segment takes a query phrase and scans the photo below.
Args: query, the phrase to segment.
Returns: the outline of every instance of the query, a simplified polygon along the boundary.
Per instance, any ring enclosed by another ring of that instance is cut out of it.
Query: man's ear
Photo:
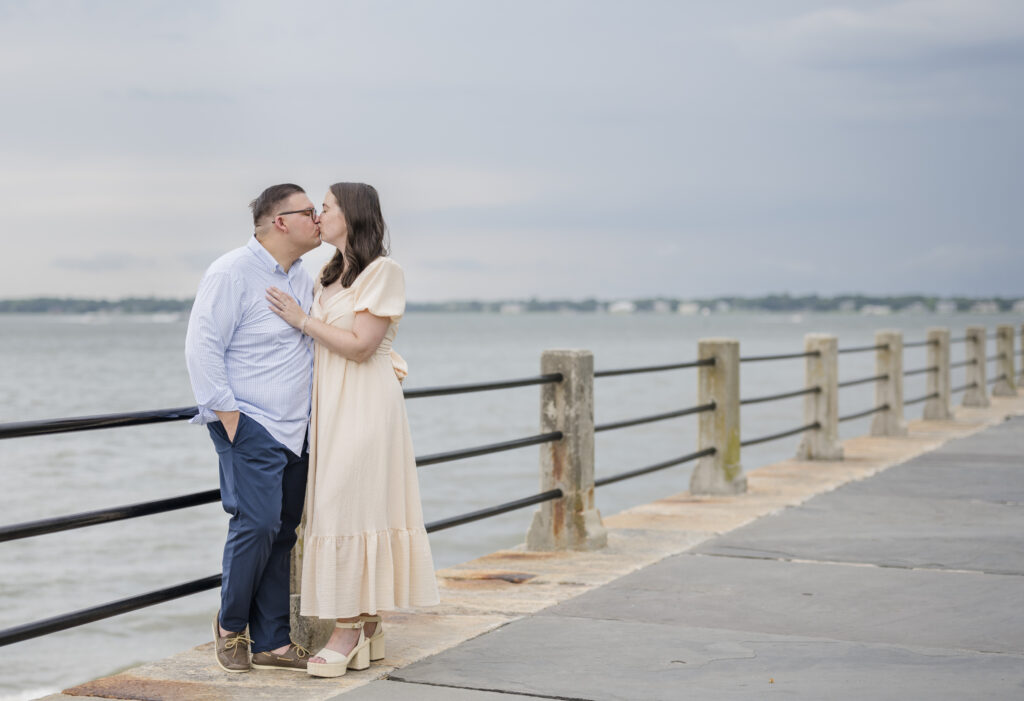
[[[288,230],[283,218],[284,217],[274,217],[273,222],[274,228],[282,232],[287,233]]]

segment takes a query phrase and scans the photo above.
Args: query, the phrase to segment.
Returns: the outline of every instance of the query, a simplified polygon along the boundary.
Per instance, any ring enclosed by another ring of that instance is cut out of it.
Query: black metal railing
[[[821,351],[809,351],[808,352],[781,354],[777,354],[753,356],[742,356],[738,359],[740,363],[754,362],[771,361],[812,357],[821,357]]]
[[[740,405],[748,405],[773,401],[812,394],[821,393],[822,389],[819,385],[812,387],[794,391],[744,399],[740,399]]]
[[[594,480],[595,487],[599,487],[642,475],[644,475],[695,460],[701,457],[713,455],[716,453],[716,449],[711,447],[676,458],[644,467],[638,468]]]
[[[903,401],[905,406],[920,403],[935,398],[937,398],[941,395],[937,392],[934,392],[927,395]]]
[[[843,381],[837,383],[837,387],[840,388],[848,387],[882,380],[889,380],[889,374],[882,374],[874,376]]]
[[[938,366],[931,366],[929,367],[922,368],[911,370],[907,370],[903,372],[903,376],[905,377],[934,372],[936,372],[939,370]]]
[[[595,433],[649,423],[715,410],[716,404],[713,402],[696,406],[674,411],[626,420],[595,425],[594,429]]]
[[[850,414],[838,416],[837,422],[844,422],[864,417],[883,411],[890,409],[890,405],[886,403],[866,410]]]
[[[841,354],[858,353],[886,349],[890,348],[888,344],[879,344],[875,345],[871,345],[852,347],[838,349],[837,353]]]
[[[811,430],[816,430],[821,428],[820,422],[814,422],[801,427],[739,442],[741,447],[746,447],[784,438]]]
[[[594,378],[600,378],[633,374],[656,372],[697,367],[714,366],[716,362],[714,358],[708,358],[695,361],[662,365],[631,368],[595,371]]]
[[[97,621],[221,586],[220,574],[6,629],[0,632],[0,646],[17,642]],[[215,502],[220,499],[220,490],[209,490],[170,498],[54,517],[0,527],[0,542],[13,540],[172,511]],[[193,406],[179,408],[0,424],[0,439],[45,435],[188,420],[197,415],[199,409]],[[515,379],[403,390],[406,399],[425,398],[557,383],[564,381],[563,374],[554,373]],[[561,430],[527,437],[417,457],[416,464],[420,467],[558,441],[564,438]],[[496,505],[426,523],[426,532],[432,533],[564,497],[562,489],[554,489]],[[713,454],[716,450],[709,448],[653,465],[631,470],[595,481],[596,487],[646,474]],[[699,406],[595,426],[596,432],[715,410],[714,402]],[[715,365],[714,357],[690,362],[594,372],[596,377],[605,377]]]
[[[511,450],[529,446],[558,441],[562,439],[563,435],[561,431],[556,431],[548,433],[474,447],[416,457],[416,466],[420,467]]]

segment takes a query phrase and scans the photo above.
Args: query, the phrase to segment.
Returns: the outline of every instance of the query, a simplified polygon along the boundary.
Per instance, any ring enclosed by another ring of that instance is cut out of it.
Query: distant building
[[[856,311],[856,303],[852,300],[847,299],[839,303],[838,307],[838,311],[848,313]]]
[[[630,314],[636,312],[636,305],[632,302],[624,300],[610,304],[607,311],[612,314]]]
[[[693,302],[680,302],[678,305],[676,310],[678,314],[685,315],[697,315],[700,311],[700,305]]]
[[[1017,301],[1013,304],[1012,311],[1018,314],[1024,314],[1024,299],[1022,299]]]
[[[861,307],[860,312],[866,315],[876,315],[880,316],[884,315],[888,315],[892,313],[892,308],[887,305],[877,305],[869,304]]]
[[[652,311],[659,313],[667,313],[671,311],[671,305],[667,301],[661,300],[657,300],[653,302]]]
[[[980,301],[971,306],[970,312],[977,314],[994,314],[999,312],[999,308],[997,303],[992,301]]]
[[[521,314],[526,310],[522,304],[514,303],[505,303],[507,304],[502,304],[499,310],[501,314]]]
[[[899,310],[903,313],[918,314],[928,313],[929,311],[928,307],[921,301],[917,301]]]
[[[941,300],[936,303],[935,311],[940,314],[951,314],[956,312],[958,308],[956,303],[951,300]]]

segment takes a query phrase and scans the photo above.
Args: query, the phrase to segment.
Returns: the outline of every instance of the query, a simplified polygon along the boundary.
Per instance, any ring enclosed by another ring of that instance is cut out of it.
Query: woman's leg
[[[336,627],[333,632],[325,647],[345,655],[352,651],[358,641],[360,632],[359,628],[338,628]],[[359,616],[348,618],[339,618],[335,620],[340,623],[353,623],[359,621]],[[318,656],[313,658],[309,661],[316,663],[327,662],[322,658]]]

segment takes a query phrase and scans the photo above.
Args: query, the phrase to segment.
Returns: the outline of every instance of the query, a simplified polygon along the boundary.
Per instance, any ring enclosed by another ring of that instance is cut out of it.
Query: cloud
[[[892,70],[927,72],[1020,64],[1024,59],[1024,4],[1016,0],[911,0],[864,9],[841,7],[817,10],[742,33],[744,38],[763,48],[819,69]]]

